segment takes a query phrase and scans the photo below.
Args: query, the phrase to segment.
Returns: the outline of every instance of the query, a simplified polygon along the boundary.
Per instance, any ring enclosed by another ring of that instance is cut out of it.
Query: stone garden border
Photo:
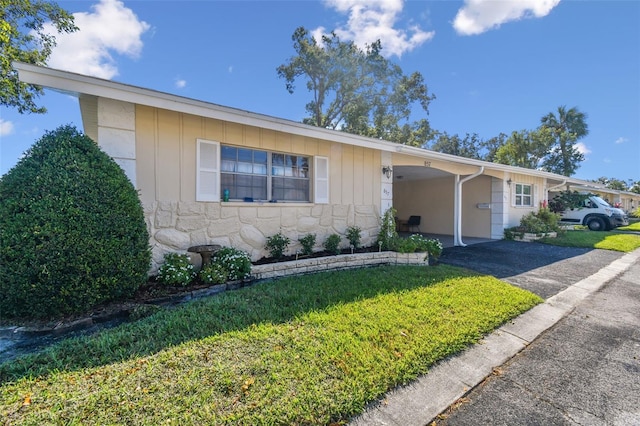
[[[514,240],[517,241],[528,242],[532,242],[544,238],[553,238],[557,237],[557,232],[550,232],[548,233],[525,233],[521,234],[517,233],[514,233]]]
[[[420,265],[429,266],[428,254],[424,252],[418,253],[401,253],[388,251],[378,252],[358,253],[303,259],[259,265],[253,265],[251,271],[252,279],[259,280],[326,271],[349,269],[388,264],[401,265]]]

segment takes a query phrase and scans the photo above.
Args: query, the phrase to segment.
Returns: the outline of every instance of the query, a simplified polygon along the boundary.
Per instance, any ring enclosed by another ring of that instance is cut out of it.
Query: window
[[[515,184],[515,203],[514,201],[515,206],[533,206],[533,196],[532,185],[528,184]]]
[[[221,146],[221,189],[229,191],[229,200],[236,200],[252,199],[257,200],[268,200],[268,176],[267,172],[268,166],[268,157],[266,152],[227,146]]]
[[[310,202],[312,198],[312,171],[315,172],[315,187],[314,202],[319,203],[328,203],[328,159],[324,157],[315,157],[314,170],[310,169],[312,157],[306,156],[265,151],[219,144],[215,142],[198,140],[198,150],[197,201],[219,201],[221,194],[228,194],[228,199],[234,201]],[[212,187],[219,178],[219,184],[215,191]],[[219,157],[219,167],[215,161]],[[211,154],[219,151],[216,156]]]

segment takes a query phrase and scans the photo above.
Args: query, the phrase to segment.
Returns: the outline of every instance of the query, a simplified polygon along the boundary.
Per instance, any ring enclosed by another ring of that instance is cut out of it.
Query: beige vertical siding
[[[401,181],[394,183],[394,207],[400,220],[408,220],[409,216],[416,215],[421,216],[421,223],[420,228],[422,232],[453,235],[454,213],[454,176],[439,178],[406,182]]]
[[[511,179],[512,183],[507,189],[509,198],[508,197],[509,220],[508,227],[516,226],[520,224],[520,219],[527,214],[538,210],[542,201],[546,200],[546,191],[544,178],[526,175],[515,174],[511,174],[509,178]],[[517,184],[524,184],[533,185],[533,205],[529,207],[525,206],[514,206],[514,192]]]
[[[492,179],[488,176],[479,176],[463,184],[462,208],[462,235],[470,237],[491,238],[491,210],[478,208],[478,204],[486,203],[491,204],[491,187]]]
[[[264,246],[267,237],[281,231],[292,239],[291,252],[299,248],[298,238],[309,233],[317,233],[318,250],[327,235],[334,233],[344,235],[347,226],[358,225],[362,230],[364,244],[373,244],[377,235],[381,195],[380,153],[374,150],[294,135],[154,108],[137,106],[135,115],[137,168],[136,175],[151,235],[155,266],[162,262],[163,254],[170,251],[183,251],[192,245],[209,243],[235,247],[248,251],[255,260],[265,255]],[[196,152],[198,139],[205,139],[227,144],[271,151],[312,156],[324,156],[329,158],[330,186],[330,203],[325,205],[286,203],[269,204],[249,203],[196,203]]]
[[[451,176],[405,182],[401,181],[394,183],[394,204],[400,220],[406,220],[412,215],[421,215],[421,223],[420,228],[422,232],[438,234],[452,235],[454,227],[454,206],[455,176]],[[462,197],[462,236],[486,238],[491,238],[491,209],[478,209],[477,203],[491,203],[491,176],[479,176],[463,184]]]

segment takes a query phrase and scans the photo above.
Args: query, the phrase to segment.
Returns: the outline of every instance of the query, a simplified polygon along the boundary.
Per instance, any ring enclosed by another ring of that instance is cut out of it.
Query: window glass
[[[524,184],[515,184],[515,192],[514,201],[516,206],[533,206],[532,195],[532,185]]]
[[[266,200],[297,202],[310,202],[310,188],[309,157],[232,147],[222,145],[221,180],[221,190],[229,189],[229,200],[240,200],[251,199],[255,201],[268,201]]]

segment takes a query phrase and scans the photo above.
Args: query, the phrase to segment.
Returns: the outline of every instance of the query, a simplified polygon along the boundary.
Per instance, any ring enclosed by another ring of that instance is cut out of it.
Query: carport
[[[426,166],[406,165],[395,164],[393,170],[393,205],[400,220],[405,220],[412,216],[421,216],[420,233],[437,236],[448,245],[463,246],[467,244],[465,240],[472,242],[492,240],[492,192],[501,186],[503,181],[483,174],[485,166],[473,167],[460,170],[460,166],[441,168],[433,167],[433,162],[425,162]],[[457,172],[467,172],[466,174],[454,173]]]

